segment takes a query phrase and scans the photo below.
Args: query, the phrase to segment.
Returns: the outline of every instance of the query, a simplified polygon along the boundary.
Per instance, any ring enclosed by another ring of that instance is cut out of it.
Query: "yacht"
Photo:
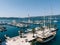
[[[28,25],[27,24],[17,23],[16,26],[19,27],[28,27]]]
[[[58,22],[56,16],[54,22]]]
[[[0,26],[0,32],[6,31],[6,27],[2,26]]]
[[[29,32],[33,30],[32,29],[29,29],[25,30],[25,32]]]
[[[37,36],[36,42],[37,41],[43,43],[47,42],[53,39],[56,35],[57,28],[54,26],[52,27],[51,23],[51,19],[49,25],[47,27],[45,24],[45,19],[44,21],[44,26],[42,26],[37,32],[36,30]]]

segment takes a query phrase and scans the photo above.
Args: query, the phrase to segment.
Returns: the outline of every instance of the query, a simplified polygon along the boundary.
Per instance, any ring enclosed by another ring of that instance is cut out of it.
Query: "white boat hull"
[[[44,43],[48,42],[54,38],[56,34],[51,37],[43,41],[38,40],[38,42],[43,43]]]

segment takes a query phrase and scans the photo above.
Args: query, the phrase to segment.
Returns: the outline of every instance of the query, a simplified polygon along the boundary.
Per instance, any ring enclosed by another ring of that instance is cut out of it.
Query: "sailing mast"
[[[45,15],[44,17],[44,28],[45,26]]]
[[[29,24],[30,22],[30,17],[28,13],[28,19],[29,17],[28,22]]]
[[[50,3],[50,8],[51,14],[52,16],[53,14],[53,12],[52,3]],[[50,22],[50,29],[51,27],[51,21],[52,19],[50,15],[50,20],[49,18]]]
[[[45,35],[45,31],[44,33],[45,29],[45,16],[43,16],[43,27],[41,27],[42,29],[42,36],[44,39]]]

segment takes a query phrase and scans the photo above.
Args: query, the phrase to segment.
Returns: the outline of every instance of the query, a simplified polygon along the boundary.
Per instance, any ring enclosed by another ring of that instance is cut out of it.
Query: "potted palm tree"
[[[35,32],[35,28],[32,29],[33,37],[36,37],[34,36]]]
[[[20,30],[20,36],[22,39],[23,35],[23,30]]]

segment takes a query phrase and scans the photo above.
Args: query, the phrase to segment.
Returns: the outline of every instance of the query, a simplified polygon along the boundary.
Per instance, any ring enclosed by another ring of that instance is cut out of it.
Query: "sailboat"
[[[0,25],[0,32],[2,32],[7,31],[5,26]]]
[[[33,23],[30,18],[29,13],[28,16],[29,18],[27,23]]]
[[[37,37],[38,37],[36,40],[42,43],[45,43],[53,39],[56,35],[57,29],[56,25],[54,25],[52,24],[52,20],[50,19],[52,19],[50,15],[48,26],[46,26],[47,23],[45,21],[45,16],[44,19],[44,26],[42,26],[40,30],[42,30],[36,33],[38,33]],[[52,8],[52,4],[51,7],[51,13],[53,16]],[[53,22],[58,22],[56,20]]]
[[[57,19],[56,16],[54,21],[54,22],[58,22],[56,19]]]

